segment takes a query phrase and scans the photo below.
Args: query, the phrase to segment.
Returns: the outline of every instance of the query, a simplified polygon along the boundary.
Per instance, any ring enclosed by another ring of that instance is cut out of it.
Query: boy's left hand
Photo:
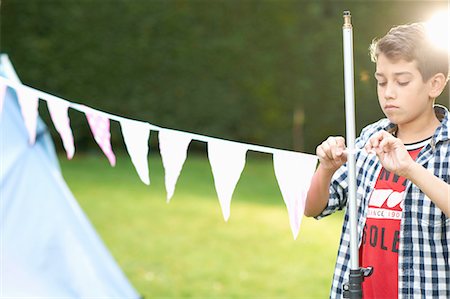
[[[370,138],[365,147],[367,152],[375,152],[383,166],[387,170],[396,174],[400,176],[407,177],[410,169],[414,163],[414,161],[409,154],[401,140],[395,137],[387,132],[383,130],[376,133]]]

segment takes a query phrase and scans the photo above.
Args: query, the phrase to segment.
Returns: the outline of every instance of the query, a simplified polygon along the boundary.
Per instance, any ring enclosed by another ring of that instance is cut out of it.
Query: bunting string
[[[66,103],[69,107],[80,112],[89,113],[93,108],[85,105],[72,102],[45,92],[26,85],[16,83],[2,77],[0,77],[0,82],[5,84],[15,89],[23,88],[31,90],[41,99],[46,101],[51,100],[62,101]],[[252,151],[264,153],[273,154],[280,151],[285,151],[294,152],[289,150],[279,149],[258,145],[252,144],[248,144],[240,142],[230,140],[226,140],[226,141],[243,145],[245,145],[247,149]],[[225,140],[225,139],[215,137],[207,136],[189,132],[179,131],[188,135],[191,139],[207,143],[212,141]],[[95,109],[97,113],[112,120],[119,122],[126,120],[132,120],[127,118],[112,114],[99,110]],[[166,130],[164,129],[173,130],[173,129],[166,128],[159,126],[146,122],[149,126],[151,130],[157,131]]]
[[[167,202],[169,202],[174,193],[176,183],[186,158],[189,143],[193,140],[204,142],[208,144],[208,154],[213,174],[215,186],[225,222],[229,218],[232,195],[245,166],[246,154],[248,150],[265,153],[272,154],[276,177],[283,198],[287,208],[292,232],[295,240],[298,234],[304,209],[307,192],[318,161],[317,156],[309,154],[234,141],[161,127],[147,122],[131,119],[101,111],[82,104],[75,103],[40,90],[0,77],[0,114],[7,86],[16,90],[22,114],[29,136],[29,143],[34,144],[36,136],[36,125],[38,114],[38,103],[39,99],[46,101],[54,125],[61,137],[69,160],[73,157],[75,149],[68,111],[68,107],[85,114],[94,138],[112,166],[117,162],[110,141],[110,120],[119,121],[127,150],[138,174],[143,183],[150,185],[147,156],[149,152],[148,142],[151,131],[159,131],[159,145],[165,171],[165,182],[167,194]]]

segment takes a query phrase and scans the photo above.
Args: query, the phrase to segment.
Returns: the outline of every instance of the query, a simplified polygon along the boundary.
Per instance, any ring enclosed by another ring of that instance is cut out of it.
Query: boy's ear
[[[447,81],[443,73],[438,73],[429,79],[429,83],[431,88],[429,92],[430,99],[431,98],[437,98],[442,92],[445,87]]]

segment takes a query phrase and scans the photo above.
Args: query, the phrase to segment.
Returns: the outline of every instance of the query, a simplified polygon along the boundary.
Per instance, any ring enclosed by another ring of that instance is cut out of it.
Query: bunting
[[[111,166],[115,166],[116,160],[115,156],[112,150],[110,139],[111,139],[110,128],[110,120],[106,117],[99,113],[93,109],[89,109],[85,114],[87,118],[90,128],[95,140],[106,156],[110,162]]]
[[[129,120],[122,120],[120,123],[123,137],[126,145],[127,150],[129,154],[133,164],[140,178],[146,185],[150,185],[150,182],[148,166],[148,158],[147,158],[149,150],[148,142],[150,134],[150,129],[149,124],[137,121]]]
[[[37,95],[30,89],[26,88],[22,88],[17,90],[16,89],[18,99],[25,125],[29,135],[29,143],[34,145],[36,137],[37,122],[38,116],[38,105],[39,99]]]
[[[228,221],[230,214],[230,208],[232,196],[238,181],[244,168],[246,156],[247,148],[243,145],[236,143],[218,139],[216,140],[212,140],[208,142],[208,154],[213,174],[215,186],[219,199],[220,204],[225,221]]]
[[[304,211],[306,198],[314,171],[318,161],[317,157],[300,153],[284,151],[279,150],[274,153],[273,157],[274,169],[278,184],[288,211],[290,224],[294,239],[296,239],[298,235]]]
[[[70,125],[70,120],[68,115],[69,103],[64,101],[48,100],[47,105],[50,115],[54,125],[62,140],[66,153],[67,157],[69,160],[73,158],[75,151],[74,140],[72,131]]]
[[[176,183],[181,172],[182,168],[187,156],[188,147],[191,141],[191,137],[187,134],[173,130],[163,129],[158,133],[160,152],[165,172],[165,185],[167,193],[167,202],[169,202],[174,193]]]
[[[25,125],[29,134],[29,140],[32,145],[35,141],[39,98],[46,101],[53,123],[60,136],[69,159],[73,157],[75,150],[73,135],[68,114],[69,107],[85,114],[94,138],[113,167],[117,161],[111,146],[110,120],[114,120],[120,123],[121,130],[128,153],[139,177],[145,184],[150,185],[150,180],[148,162],[150,131],[158,131],[159,147],[165,172],[165,185],[167,193],[167,203],[173,196],[176,184],[186,159],[189,145],[192,140],[207,142],[207,150],[214,180],[215,187],[224,219],[229,221],[232,196],[245,166],[247,150],[251,150],[273,154],[273,162],[276,178],[289,215],[289,220],[293,236],[297,239],[304,210],[306,197],[318,160],[316,156],[312,155],[223,140],[206,136],[158,127],[149,123],[125,118],[103,112],[84,105],[77,104],[15,82],[0,77],[0,112],[7,85],[16,90]]]

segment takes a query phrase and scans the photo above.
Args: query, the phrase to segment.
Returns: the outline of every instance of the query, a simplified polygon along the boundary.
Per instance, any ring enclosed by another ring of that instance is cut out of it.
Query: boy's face
[[[375,77],[377,81],[377,90],[379,102],[382,109],[387,118],[395,124],[400,125],[411,123],[418,119],[425,116],[431,109],[433,102],[430,98],[430,86],[429,82],[424,82],[415,62],[416,61],[408,62],[404,60],[393,61],[388,59],[384,54],[380,54],[377,60]]]

